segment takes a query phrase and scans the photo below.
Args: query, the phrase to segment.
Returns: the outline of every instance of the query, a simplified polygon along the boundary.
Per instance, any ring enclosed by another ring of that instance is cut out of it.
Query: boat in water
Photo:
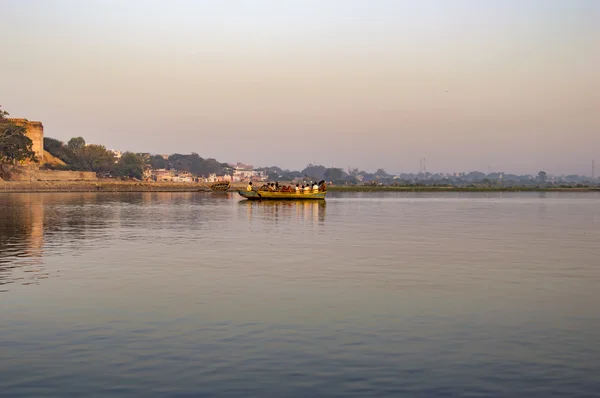
[[[258,191],[238,190],[239,195],[249,200],[324,200],[327,192],[325,191],[313,192],[301,193],[282,191],[264,191],[260,190]]]
[[[226,181],[224,182],[217,182],[210,185],[210,189],[214,191],[226,191],[230,189],[231,185],[231,183]]]

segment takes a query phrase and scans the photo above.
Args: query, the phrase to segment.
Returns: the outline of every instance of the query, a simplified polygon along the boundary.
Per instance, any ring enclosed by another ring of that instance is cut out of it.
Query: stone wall
[[[34,173],[34,178],[38,181],[97,181],[97,176],[95,172],[68,171],[44,170],[40,170]]]
[[[2,165],[3,174],[9,175],[11,181],[56,181],[60,182],[73,181],[97,181],[98,179],[95,172],[68,171],[46,170],[40,170],[36,164],[32,164],[30,165],[16,166],[6,165]]]
[[[28,121],[27,119],[15,118],[9,118],[9,120],[18,125],[26,127],[26,135],[31,139],[33,144],[32,149],[35,153],[37,160],[41,165],[44,161],[44,151],[43,140],[44,136],[43,131],[43,126],[41,122],[37,121]]]

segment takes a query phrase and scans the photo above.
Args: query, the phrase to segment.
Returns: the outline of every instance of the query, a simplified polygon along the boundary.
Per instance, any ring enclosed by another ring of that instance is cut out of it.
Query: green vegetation
[[[67,166],[53,167],[57,169],[63,169],[79,171],[90,171],[95,172],[101,176],[111,176],[142,179],[144,171],[146,167],[146,160],[140,155],[127,152],[117,161],[114,152],[107,150],[103,145],[87,144],[82,137],[75,137],[70,139],[67,144],[55,139],[48,137],[44,137],[44,147],[46,151],[65,162]]]
[[[229,167],[227,164],[221,163],[214,159],[210,158],[205,159],[201,157],[196,153],[192,153],[188,155],[180,154],[172,154],[166,159],[158,155],[152,156],[150,159],[150,164],[153,169],[169,169],[182,171],[186,171],[197,176],[207,176],[213,173],[218,174],[224,173]]]
[[[134,153],[126,152],[119,160],[114,169],[116,175],[118,176],[131,178],[142,179],[144,170],[146,166],[146,162],[144,158],[139,155]]]

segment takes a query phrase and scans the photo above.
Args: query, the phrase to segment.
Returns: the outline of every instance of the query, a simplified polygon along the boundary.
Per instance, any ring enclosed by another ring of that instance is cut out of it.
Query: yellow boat
[[[238,193],[243,197],[249,200],[324,200],[327,192],[325,191],[321,191],[313,193],[312,192],[308,193],[285,192],[277,191],[258,191],[238,190]]]

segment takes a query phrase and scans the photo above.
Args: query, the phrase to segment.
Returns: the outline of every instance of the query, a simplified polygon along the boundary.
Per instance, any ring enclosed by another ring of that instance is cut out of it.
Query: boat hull
[[[216,191],[227,191],[231,186],[232,185],[228,182],[217,182],[210,185],[211,190]]]
[[[238,190],[239,195],[249,200],[324,200],[327,192],[307,193],[296,193],[282,192],[260,191],[261,192],[242,190]]]

